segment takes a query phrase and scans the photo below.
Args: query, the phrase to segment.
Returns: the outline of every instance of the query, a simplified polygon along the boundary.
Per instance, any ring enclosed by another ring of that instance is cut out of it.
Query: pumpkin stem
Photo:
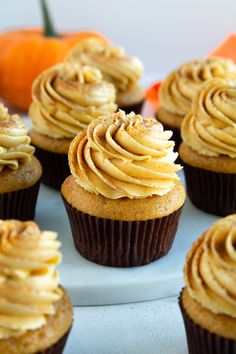
[[[40,0],[41,7],[43,16],[44,28],[44,30],[43,35],[47,37],[59,37],[58,33],[56,31],[52,22],[50,14],[45,0]]]

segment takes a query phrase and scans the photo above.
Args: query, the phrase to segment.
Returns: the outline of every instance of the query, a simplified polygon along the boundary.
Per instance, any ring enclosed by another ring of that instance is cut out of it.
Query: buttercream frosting
[[[191,111],[184,119],[182,123],[181,132],[182,138],[185,143],[201,155],[212,156],[226,155],[232,158],[236,158],[236,82],[234,81],[222,79],[211,79],[202,86],[200,91],[196,95],[193,100]]]
[[[72,49],[68,59],[71,62],[82,63],[80,64],[94,66],[101,71],[105,79],[114,84],[118,92],[121,91],[126,91],[135,84],[139,80],[143,73],[143,66],[140,60],[136,57],[127,55],[122,47],[116,46],[100,38],[87,38],[82,41]]]
[[[31,156],[34,152],[34,148],[30,144],[31,139],[27,134],[27,129],[18,115],[10,115],[7,108],[2,104],[0,104],[0,172],[6,167],[14,170],[18,168],[20,163],[26,163],[31,160]]]
[[[180,170],[181,166],[174,163],[179,153],[173,152],[174,142],[170,140],[172,132],[163,130],[163,126],[153,118],[144,119],[141,115],[135,115],[133,112],[127,115],[122,111],[98,119],[91,122],[86,131],[81,133],[75,138],[71,144],[69,152],[69,161],[71,172],[77,183],[90,192],[102,195],[111,199],[116,199],[124,197],[133,198],[142,198],[154,195],[158,195],[162,196],[170,191],[174,186],[175,182],[178,178],[176,171]]]
[[[191,103],[194,96],[204,82],[212,78],[227,78],[236,79],[236,66],[231,60],[218,57],[213,57],[203,60],[196,60],[185,63],[176,70],[169,74],[162,84],[159,91],[160,105],[167,111],[173,114],[184,116],[188,113],[191,107]]]
[[[37,132],[52,138],[72,138],[80,131],[87,127],[91,120],[98,117],[103,114],[108,114],[116,111],[117,107],[115,103],[116,93],[115,87],[110,83],[104,81],[101,72],[96,68],[89,66],[81,66],[76,64],[66,63],[62,63],[54,66],[41,73],[34,81],[32,89],[32,102],[30,106],[29,113],[34,128]]]
[[[221,314],[230,316],[236,319],[236,213],[218,221],[195,242],[188,254],[184,272],[186,285],[189,292],[192,297],[205,308],[216,314]]]
[[[57,236],[56,232],[45,231],[41,231],[34,222],[22,222],[15,220],[0,220],[0,339],[4,339],[23,335],[28,330],[33,330],[42,327],[46,322],[47,316],[55,313],[54,302],[59,300],[63,294],[59,286],[59,276],[54,266],[59,263],[61,259],[61,255],[58,249],[60,246],[60,242],[56,240]]]

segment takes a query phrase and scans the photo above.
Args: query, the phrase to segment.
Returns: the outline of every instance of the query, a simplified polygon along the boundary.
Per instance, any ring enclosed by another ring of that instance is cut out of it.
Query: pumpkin
[[[71,33],[57,33],[54,28],[47,8],[45,0],[40,0],[44,19],[44,30],[39,28],[16,30],[7,32],[0,35],[0,96],[14,106],[24,110],[28,109],[31,99],[31,87],[34,80],[40,72],[49,67],[64,60],[72,47],[82,39],[92,36],[104,38],[100,33],[90,31]]]

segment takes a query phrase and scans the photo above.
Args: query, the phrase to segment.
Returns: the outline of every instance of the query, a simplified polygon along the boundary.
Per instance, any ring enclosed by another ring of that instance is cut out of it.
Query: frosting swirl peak
[[[41,231],[34,222],[22,222],[15,220],[0,220],[0,339],[20,336],[30,329],[36,329],[42,327],[46,322],[46,316],[54,313],[54,308],[53,303],[61,298],[61,291],[59,288],[59,278],[58,274],[55,270],[55,265],[59,263],[61,259],[61,255],[58,250],[60,246],[60,242],[56,241],[57,233],[46,231]]]
[[[221,219],[217,222],[197,240],[188,254],[184,271],[186,285],[189,292],[192,297],[205,308],[217,314],[221,314],[236,318],[236,234],[236,213]]]
[[[31,156],[34,151],[34,147],[29,144],[31,140],[27,133],[27,129],[18,115],[9,115],[7,108],[0,104],[0,172],[6,167],[14,170],[18,168],[19,163],[25,163],[31,160]]]
[[[143,72],[143,67],[141,61],[137,58],[126,54],[123,48],[115,46],[108,42],[99,38],[87,38],[80,42],[77,46],[72,49],[68,59],[71,62],[79,63],[83,65],[89,65],[94,66],[100,69],[105,79],[110,82],[113,83],[118,91],[126,91],[139,80]]]
[[[122,111],[108,116],[101,117],[91,122],[86,131],[81,133],[75,138],[71,144],[69,152],[69,161],[71,172],[78,184],[92,193],[99,194],[111,199],[116,199],[124,197],[133,198],[144,198],[153,195],[158,195],[162,196],[170,191],[173,187],[175,182],[178,178],[175,172],[181,169],[180,165],[173,164],[179,153],[173,153],[174,142],[169,140],[172,135],[172,131],[164,131],[162,124],[151,118],[145,119],[139,115],[135,115],[133,112],[127,115]]]
[[[203,60],[195,60],[184,64],[176,70],[169,74],[167,78],[163,81],[159,93],[161,107],[162,107],[167,111],[173,114],[184,116],[188,113],[191,107],[191,103],[194,96],[205,81],[214,78],[223,78],[236,79],[236,66],[231,60],[218,57],[213,57]]]
[[[208,81],[207,81],[193,99],[192,108],[189,114],[184,118],[181,129],[182,138],[185,143],[200,154],[208,156],[214,156],[225,155],[236,159],[236,82],[230,80],[220,79],[213,79]]]
[[[60,63],[46,70],[35,79],[32,89],[32,97],[33,101],[30,106],[29,114],[34,128],[37,132],[53,138],[72,138],[80,131],[87,127],[91,120],[98,117],[103,114],[107,114],[116,111],[117,107],[115,103],[116,93],[113,85],[103,80],[101,72],[94,67],[88,66],[80,66],[76,64],[66,63]]]

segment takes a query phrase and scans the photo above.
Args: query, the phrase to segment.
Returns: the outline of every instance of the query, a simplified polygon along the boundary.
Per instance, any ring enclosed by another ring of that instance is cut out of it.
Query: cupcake
[[[222,79],[212,79],[205,83],[194,98],[191,111],[183,120],[181,131],[183,142],[180,147],[180,157],[184,164],[184,169],[188,194],[193,204],[200,209],[209,213],[224,216],[236,212],[236,82]]]
[[[185,199],[185,192],[176,173],[181,167],[174,162],[178,154],[173,152],[174,142],[170,141],[172,133],[168,131],[163,131],[162,125],[153,118],[143,119],[142,116],[131,113],[127,115],[122,110],[117,113],[98,118],[89,124],[87,130],[77,135],[70,146],[69,155],[69,162],[72,175],[67,178],[62,186],[61,192],[68,215],[70,223],[75,246],[79,253],[89,260],[104,265],[123,267],[136,266],[149,263],[167,254],[172,245],[177,230],[178,222]]]
[[[212,78],[229,78],[236,79],[236,66],[233,61],[221,58],[214,57],[203,60],[195,60],[184,64],[168,75],[161,85],[159,92],[160,107],[157,113],[157,118],[163,124],[166,129],[171,129],[173,132],[173,138],[176,143],[176,148],[177,150],[181,142],[180,129],[182,121],[186,114],[188,114],[191,108],[191,103],[194,96],[204,82]]]
[[[59,276],[54,267],[61,261],[61,255],[58,249],[60,246],[60,242],[56,240],[57,236],[56,232],[46,231],[41,231],[35,223],[30,221],[26,222],[22,222],[17,220],[0,220],[0,353],[9,354],[62,354],[72,323],[72,306],[68,295],[65,290],[59,284]]]
[[[185,279],[185,287],[180,296],[179,302],[184,321],[188,343],[189,353],[194,354],[236,354],[236,214],[226,217],[213,224],[210,229],[203,234],[193,245],[187,257],[184,271]]]
[[[41,163],[33,156],[34,148],[30,144],[30,138],[27,134],[27,129],[18,115],[9,115],[7,108],[0,104],[0,219],[15,218],[22,220],[34,219],[36,204],[42,171]]]
[[[136,113],[140,113],[144,97],[144,91],[138,83],[138,81],[141,77],[143,72],[143,67],[141,61],[137,58],[126,54],[123,48],[115,46],[100,38],[87,38],[80,42],[77,46],[73,48],[69,56],[68,61],[81,64],[94,66],[101,71],[105,79],[115,85],[117,92],[116,100],[118,107],[128,113],[132,111]]]
[[[33,127],[30,133],[33,145],[36,147],[36,155],[42,163],[44,169],[43,178],[44,183],[56,189],[60,189],[62,183],[69,174],[68,155],[69,146],[73,138],[81,131],[87,127],[91,120],[98,117],[102,114],[108,114],[116,111],[117,107],[115,103],[115,89],[113,85],[103,80],[101,72],[96,68],[67,63],[62,63],[54,66],[48,69],[39,75],[34,82],[32,89],[32,102],[29,109],[29,115],[32,121]]]

